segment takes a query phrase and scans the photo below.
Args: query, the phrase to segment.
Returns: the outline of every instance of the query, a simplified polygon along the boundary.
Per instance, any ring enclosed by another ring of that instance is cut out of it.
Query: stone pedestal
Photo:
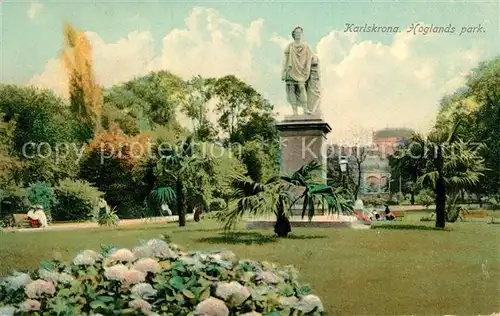
[[[276,125],[280,133],[281,143],[281,171],[290,174],[298,170],[299,168],[313,160],[325,166],[321,178],[326,182],[327,145],[326,136],[331,130],[330,125],[319,116],[311,115],[295,115],[293,116],[285,116],[285,119]]]
[[[331,127],[320,116],[308,115],[301,115],[297,116],[285,116],[285,119],[276,125],[280,133],[281,145],[281,159],[280,166],[281,172],[292,174],[306,164],[315,160],[323,166],[320,176],[322,182],[326,184],[327,178],[327,171],[326,167],[327,161],[327,148],[326,135],[331,131]],[[301,214],[302,210],[302,198],[293,206],[293,214]],[[296,192],[297,197],[303,192]]]

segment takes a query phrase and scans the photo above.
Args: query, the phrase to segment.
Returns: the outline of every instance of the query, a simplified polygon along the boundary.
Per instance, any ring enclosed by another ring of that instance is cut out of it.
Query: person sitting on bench
[[[388,205],[385,205],[385,219],[388,220],[394,220],[395,218],[393,214],[391,212]]]

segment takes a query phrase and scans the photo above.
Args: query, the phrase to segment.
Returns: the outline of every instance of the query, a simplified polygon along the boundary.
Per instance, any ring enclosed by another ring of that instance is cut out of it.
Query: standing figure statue
[[[319,114],[320,112],[321,91],[320,74],[320,69],[319,60],[317,56],[313,55],[311,63],[311,68],[310,75],[309,79],[306,84],[307,96],[307,113],[315,113]]]
[[[296,27],[292,32],[293,41],[285,49],[285,56],[282,73],[282,79],[286,84],[286,89],[287,101],[292,106],[294,115],[298,115],[298,108],[301,107],[305,114],[311,114],[318,108],[320,94],[319,73],[319,61],[308,44],[302,40],[304,30],[300,27]]]

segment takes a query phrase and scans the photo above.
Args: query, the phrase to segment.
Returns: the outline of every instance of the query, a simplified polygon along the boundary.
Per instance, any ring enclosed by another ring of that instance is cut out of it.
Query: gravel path
[[[74,229],[95,228],[99,227],[98,223],[92,222],[85,222],[83,223],[64,223],[51,225],[46,228],[24,228],[18,229],[12,228],[4,229],[3,232],[32,232],[51,231],[70,230]],[[178,215],[172,216],[156,217],[141,219],[128,219],[120,220],[119,226],[139,225],[143,224],[154,223],[169,223],[178,221]],[[193,214],[186,214],[186,221],[193,221]]]

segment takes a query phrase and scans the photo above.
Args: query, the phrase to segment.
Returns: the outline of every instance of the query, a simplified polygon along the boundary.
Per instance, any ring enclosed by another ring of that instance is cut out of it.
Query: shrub
[[[99,205],[99,209],[98,213],[97,220],[99,226],[108,226],[106,227],[114,226],[118,226],[119,224],[119,218],[117,214],[116,215],[116,210],[115,208],[111,209],[104,199],[100,199]]]
[[[209,208],[210,212],[214,211],[215,212],[225,209],[227,206],[227,204],[225,200],[221,198],[215,198],[210,202],[210,206]]]
[[[90,220],[97,217],[98,203],[103,193],[94,187],[88,182],[80,180],[64,179],[59,182],[58,186],[55,187],[55,193],[57,202],[52,213],[53,220],[66,221],[72,220],[79,221]]]
[[[19,186],[13,185],[8,185],[0,190],[0,227],[10,227],[14,225],[14,220],[12,214],[19,213],[26,213],[29,205],[26,189]]]
[[[39,313],[66,315],[137,315],[142,314],[150,315],[324,315],[322,303],[317,296],[310,294],[312,288],[297,281],[298,273],[292,266],[280,268],[271,263],[240,260],[230,251],[205,252],[185,252],[177,246],[160,239],[152,239],[131,250],[103,248],[100,253],[90,250],[86,250],[77,255],[70,264],[56,260],[42,263],[40,269],[27,274],[19,273],[5,279],[0,288],[0,311],[10,309],[31,311],[37,309]]]
[[[43,182],[37,182],[30,185],[27,190],[27,198],[31,204],[39,204],[43,206],[45,214],[48,216],[51,214],[51,211],[55,202],[54,191],[50,184]]]
[[[422,205],[427,208],[435,202],[435,194],[432,190],[428,189],[424,189],[419,192],[419,194],[415,197],[417,203]]]

